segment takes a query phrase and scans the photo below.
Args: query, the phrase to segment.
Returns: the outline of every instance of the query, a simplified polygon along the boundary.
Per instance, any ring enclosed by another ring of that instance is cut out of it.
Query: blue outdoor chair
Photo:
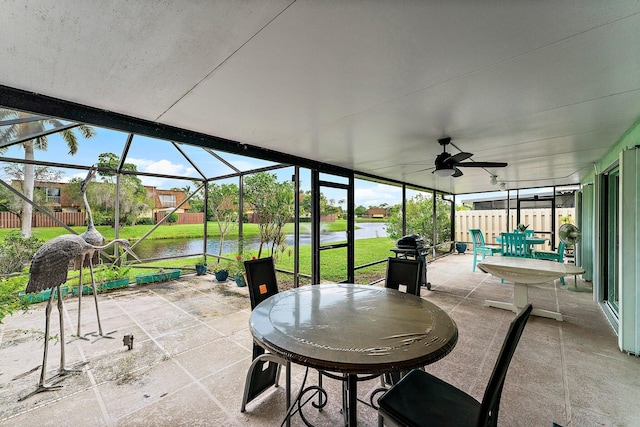
[[[473,244],[473,266],[472,271],[475,271],[476,267],[477,260],[477,256],[481,254],[481,261],[484,260],[486,255],[493,255],[501,252],[501,248],[496,246],[490,246],[486,245],[482,231],[479,229],[469,229]]]
[[[501,235],[501,251],[503,256],[516,257],[528,257],[527,249],[526,234],[518,232],[516,233],[510,233],[502,232]]]
[[[532,252],[532,256],[537,259],[549,260],[558,262],[563,263],[564,261],[564,254],[566,245],[563,241],[558,246],[557,251],[545,251],[535,250]],[[564,277],[561,277],[560,280],[563,286],[565,285]]]

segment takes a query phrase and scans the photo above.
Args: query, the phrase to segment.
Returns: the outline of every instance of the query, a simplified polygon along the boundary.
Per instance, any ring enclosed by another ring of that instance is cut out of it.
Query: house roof
[[[156,128],[184,129],[247,149],[247,153],[279,153],[354,170],[362,173],[459,194],[494,190],[489,177],[495,175],[510,188],[576,184],[593,170],[593,166],[637,120],[640,112],[640,58],[636,48],[640,35],[640,2],[627,0],[604,2],[405,1],[345,2],[272,0],[257,2],[88,2],[36,0],[4,5],[0,23],[4,31],[0,43],[0,98],[5,106],[43,113],[52,112],[76,120],[134,130],[138,119]],[[473,152],[472,162],[507,161],[507,168],[462,168],[464,177],[440,177],[431,173],[435,157],[443,151],[436,141],[446,135],[454,139],[448,153]],[[77,109],[50,107],[60,100],[120,115],[109,121]],[[52,97],[45,102],[26,102],[24,94]],[[167,134],[178,141],[184,134],[178,131]]]

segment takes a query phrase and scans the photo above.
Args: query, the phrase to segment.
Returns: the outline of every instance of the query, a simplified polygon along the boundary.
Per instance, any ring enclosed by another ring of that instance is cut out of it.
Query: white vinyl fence
[[[516,216],[516,209],[511,209],[509,215],[509,229],[507,229],[507,213],[503,210],[482,210],[456,211],[456,226],[455,241],[471,243],[471,238],[467,229],[475,228],[479,229],[484,233],[485,243],[490,244],[497,244],[494,238],[499,236],[501,232],[513,231],[517,227]],[[535,233],[541,237],[552,238],[548,232],[551,232],[551,209],[521,209],[521,223],[528,226],[535,231],[546,232],[542,234]],[[559,245],[558,230],[563,223],[562,218],[567,217],[575,223],[575,208],[556,208],[556,217],[555,242],[555,246]],[[541,247],[537,249],[551,249]]]

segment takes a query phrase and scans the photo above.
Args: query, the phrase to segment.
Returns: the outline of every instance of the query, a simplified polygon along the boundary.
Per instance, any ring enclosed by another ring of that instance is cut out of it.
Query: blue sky
[[[34,158],[45,161],[88,166],[97,162],[99,153],[110,152],[121,156],[127,137],[126,133],[95,127],[97,135],[89,139],[79,138],[79,150],[74,156],[68,155],[68,148],[60,136],[55,134],[48,137],[48,151],[36,151]],[[127,156],[127,163],[134,163],[139,171],[189,177],[199,177],[198,172],[170,142],[139,136],[135,136]],[[355,191],[356,206],[361,205],[368,207],[383,204],[393,205],[401,202],[401,188],[375,183],[364,180],[356,180]],[[233,173],[231,169],[199,147],[179,145],[185,153],[208,178]],[[220,152],[216,153],[241,170],[248,170],[275,164],[266,161]],[[161,189],[180,188],[187,186],[194,187],[190,179],[176,180],[153,177],[140,176],[144,185],[155,186]],[[87,171],[69,168],[63,170],[63,181],[67,181],[75,177],[85,178]],[[11,158],[24,158],[24,152],[20,145],[9,148],[3,156]],[[337,201],[343,198],[346,193],[327,188],[322,190],[327,198]],[[307,171],[302,170],[302,190],[310,189],[310,179]],[[289,179],[294,171],[291,167],[276,172],[281,179]],[[3,179],[8,179],[4,171],[0,171]]]

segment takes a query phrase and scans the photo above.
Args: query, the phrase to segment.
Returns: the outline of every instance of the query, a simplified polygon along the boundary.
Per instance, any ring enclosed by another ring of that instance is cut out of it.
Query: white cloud
[[[145,159],[129,158],[128,157],[127,162],[135,164],[139,171],[152,173],[182,176],[192,176],[194,172],[194,169],[183,164],[177,164],[165,159],[154,161]]]
[[[138,158],[127,158],[127,162],[135,164],[138,171],[159,174],[192,177],[196,177],[195,169],[187,165],[174,163],[167,159],[157,160],[153,160]],[[168,189],[176,187],[180,188],[186,185],[191,185],[189,179],[179,180],[165,178],[144,176],[139,176],[143,185],[152,186],[162,189]]]
[[[374,206],[378,206],[385,203],[391,206],[402,202],[402,193],[400,188],[382,184],[373,184],[373,186],[366,188],[361,188],[358,181],[354,194],[356,207],[361,205],[365,207]]]

